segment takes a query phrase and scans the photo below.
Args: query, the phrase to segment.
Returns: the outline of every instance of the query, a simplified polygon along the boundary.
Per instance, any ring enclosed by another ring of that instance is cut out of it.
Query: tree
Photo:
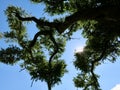
[[[60,81],[65,72],[67,72],[66,68],[65,60],[61,60],[60,58],[63,52],[64,52],[64,48],[66,43],[66,41],[70,40],[71,37],[73,33],[77,31],[78,29],[82,29],[82,34],[87,40],[86,45],[83,52],[79,52],[75,54],[76,59],[74,62],[75,67],[79,70],[80,70],[80,72],[77,77],[75,77],[73,81],[74,81],[76,87],[79,87],[84,89],[85,90],[100,90],[100,88],[98,80],[99,76],[98,75],[94,73],[95,68],[106,60],[113,62],[117,59],[115,58],[120,55],[120,42],[119,44],[120,29],[119,24],[120,26],[120,15],[119,11],[120,7],[120,1],[118,0],[65,0],[31,0],[29,1],[36,3],[34,4],[41,3],[45,4],[45,12],[51,15],[51,16],[58,15],[67,13],[67,15],[63,18],[56,19],[52,21],[52,22],[43,18],[39,19],[26,13],[25,11],[18,7],[13,6],[9,6],[5,12],[7,16],[8,20],[9,26],[11,30],[10,32],[5,32],[3,36],[11,41],[14,41],[18,43],[19,46],[14,46],[12,45],[5,49],[1,49],[0,52],[0,61],[6,64],[12,64],[12,65],[18,62],[19,61],[21,61],[21,67],[24,69],[28,70],[30,74],[32,79],[36,81],[37,80],[45,81],[46,82],[48,86],[48,90],[52,90],[50,89],[57,83],[59,84]],[[26,23],[25,22],[29,23],[31,21],[35,23],[39,31],[35,34],[33,40],[29,39],[27,35],[27,31],[25,27]],[[47,61],[47,57],[45,55],[46,52],[50,53],[49,54],[49,58]]]

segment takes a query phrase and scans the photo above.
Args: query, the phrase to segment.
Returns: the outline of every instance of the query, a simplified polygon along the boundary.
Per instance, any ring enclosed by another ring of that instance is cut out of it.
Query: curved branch
[[[58,47],[57,41],[56,43],[54,36],[53,38],[53,35],[50,34],[50,38],[53,43],[55,47],[54,48],[54,52],[49,59],[49,64],[51,64],[53,58],[57,53],[59,48]]]
[[[24,21],[33,21],[37,23],[38,23],[39,20],[37,18],[33,17],[25,17],[25,18],[20,16],[19,13],[15,13],[17,14],[15,15],[19,20]]]
[[[106,41],[105,44],[106,45],[101,53],[100,57],[91,62],[91,73],[94,79],[96,84],[95,85],[95,86],[97,89],[99,85],[98,80],[94,72],[95,64],[105,58],[104,57],[104,56],[106,52],[107,48],[107,43],[110,41]]]
[[[114,21],[118,20],[118,17],[120,20],[120,13],[118,13],[120,8],[118,7],[113,6],[115,7],[105,7],[101,6],[103,7],[98,7],[83,9],[70,15],[65,17],[65,21],[63,22],[57,22],[59,23],[54,22],[44,21],[40,19],[34,18],[36,17],[25,17],[25,18],[20,16],[17,12],[16,14],[16,18],[17,16],[19,20],[24,21],[34,21],[37,25],[42,26],[49,26],[47,27],[55,28],[60,34],[64,32],[69,26],[78,21],[83,20],[101,20],[101,18],[104,19],[109,20],[107,19],[111,20],[115,20]]]
[[[99,85],[98,80],[94,72],[94,70],[95,62],[92,62],[91,71],[91,73],[95,81],[93,82],[95,86],[96,89],[98,89]]]
[[[17,18],[22,21],[34,21],[37,25],[41,26],[42,28],[43,26],[47,26],[52,28],[56,28],[56,30],[59,24],[59,23],[55,23],[55,22],[48,22],[48,21],[45,21],[41,19],[37,19],[36,17],[23,17],[19,15],[19,13],[15,13]],[[61,22],[60,23],[61,23]]]
[[[37,38],[41,35],[49,35],[49,32],[47,31],[40,31],[36,33],[34,37],[29,46],[29,47],[33,47],[35,44],[37,40]]]
[[[105,48],[104,50],[101,54],[101,56],[97,59],[91,62],[91,73],[95,81],[96,82],[93,82],[95,86],[96,90],[99,86],[98,80],[94,72],[95,64],[101,60],[102,60],[102,57],[103,59],[105,52]]]
[[[55,39],[52,34],[52,31],[48,30],[50,31],[47,30],[45,31],[40,31],[36,33],[34,37],[29,46],[31,49],[35,44],[36,42],[38,37],[41,35],[49,35],[50,39],[53,43],[55,47],[54,46],[54,51],[52,55],[50,56],[49,60],[49,64],[50,64],[54,56],[57,54],[58,50],[58,45]]]

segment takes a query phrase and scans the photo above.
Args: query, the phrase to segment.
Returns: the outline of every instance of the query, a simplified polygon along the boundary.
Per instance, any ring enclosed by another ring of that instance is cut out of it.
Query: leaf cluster
[[[75,67],[80,70],[82,74],[78,75],[74,80],[76,86],[80,87],[84,86],[82,87],[86,88],[86,85],[89,85],[95,89],[84,89],[87,90],[99,90],[99,84],[98,83],[97,77],[94,73],[94,71],[95,67],[101,64],[104,60],[108,60],[112,62],[114,62],[116,59],[120,54],[120,50],[119,33],[120,28],[118,26],[119,22],[107,21],[99,20],[101,21],[88,21],[84,23],[83,29],[84,29],[82,33],[85,38],[87,38],[86,45],[83,52],[80,52],[75,54],[76,60],[74,62]],[[92,81],[91,84],[89,82],[89,81],[84,80],[87,79],[86,75],[90,76],[93,78],[91,79],[89,78],[88,80],[95,80],[93,84],[92,85]],[[97,88],[98,86],[98,89],[96,89],[94,88]],[[85,85],[85,83],[86,83],[88,84]]]
[[[50,83],[51,87],[52,87],[57,83],[58,85],[60,81],[61,83],[61,78],[64,74],[64,73],[68,71],[64,68],[66,68],[66,65],[64,61],[62,60],[59,61],[54,61],[51,63],[51,67],[49,66],[49,62],[45,61],[43,61],[37,64],[33,67],[34,66],[29,66],[28,65],[27,70],[29,70],[31,76],[31,80],[32,79],[36,81],[39,80],[44,81],[48,83]]]
[[[47,82],[45,83],[50,83],[51,88],[52,87],[56,84],[60,84],[58,83],[61,82],[61,77],[67,72],[66,67],[64,60],[59,59],[64,51],[64,49],[66,42],[65,38],[62,37],[64,36],[60,36],[59,37],[58,32],[51,32],[54,30],[49,27],[44,26],[42,27],[37,26],[38,28],[38,32],[40,31],[42,32],[43,30],[43,33],[39,35],[35,41],[32,47],[30,47],[30,46],[34,40],[31,40],[27,35],[27,33],[24,22],[17,17],[16,15],[18,14],[25,17],[29,14],[24,13],[26,12],[20,8],[12,6],[9,6],[5,12],[8,18],[8,23],[11,30],[7,32],[4,32],[4,38],[9,42],[13,41],[18,44],[18,47],[12,45],[5,49],[1,49],[0,52],[0,62],[11,65],[13,65],[17,62],[20,61],[20,65],[23,71],[25,69],[30,72],[31,78],[31,79],[36,81],[39,80]],[[51,57],[57,48],[57,51],[53,57],[51,58]],[[51,59],[51,63],[49,59],[50,57]],[[48,53],[47,57],[46,54],[46,53]],[[44,23],[44,20],[43,21]]]
[[[90,73],[86,74],[87,73],[80,73],[82,74],[78,74],[78,76],[73,79],[74,82],[76,87],[77,87],[83,88],[83,90],[102,90],[100,88],[96,88],[95,85],[98,83],[96,82],[95,81],[91,74]],[[96,77],[99,77],[97,74]]]
[[[12,65],[20,60],[21,56],[21,49],[17,47],[12,45],[13,46],[11,46],[6,49],[1,49],[0,52],[0,62],[7,64],[11,64]]]

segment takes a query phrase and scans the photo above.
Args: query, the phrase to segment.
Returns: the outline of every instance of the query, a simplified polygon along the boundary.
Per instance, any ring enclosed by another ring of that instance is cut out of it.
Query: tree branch
[[[57,54],[58,50],[58,45],[56,41],[55,40],[55,39],[52,34],[52,29],[51,31],[49,30],[50,31],[47,30],[45,31],[40,31],[36,33],[34,37],[29,46],[31,49],[35,44],[36,42],[38,37],[41,35],[49,35],[50,39],[53,43],[55,47],[54,46],[54,51],[52,55],[50,56],[49,60],[49,64],[50,64],[54,56]]]
[[[20,16],[17,12],[16,15],[16,16],[19,20],[24,21],[34,21],[37,25],[42,26],[40,27],[47,26],[52,28],[56,28],[56,30],[59,24],[54,22],[43,21],[42,19],[38,19],[35,17],[24,17]]]
[[[109,20],[118,20],[118,17],[120,20],[120,13],[118,13],[120,8],[113,6],[115,7],[99,7],[84,9],[74,13],[66,17],[64,22],[57,22],[59,23],[53,22],[43,21],[43,20],[35,18],[36,17],[24,17],[26,18],[21,17],[17,12],[16,14],[16,18],[17,16],[19,20],[24,21],[33,21],[38,25],[42,27],[43,26],[48,26],[52,28],[55,28],[60,34],[64,32],[69,26],[78,21],[83,20],[100,20],[101,18],[104,19],[108,20],[109,17]]]
[[[106,45],[101,53],[101,55],[99,56],[100,57],[91,62],[91,73],[95,81],[95,87],[98,88],[99,84],[96,76],[95,75],[94,71],[95,65],[95,64],[103,59],[106,53],[107,47],[107,43],[110,41],[106,41],[105,44]]]
[[[92,76],[95,81],[93,82],[95,86],[96,90],[98,90],[99,85],[97,77],[95,76],[94,69],[95,64],[96,63],[92,62],[91,71]]]
[[[49,60],[49,64],[51,64],[53,58],[58,52],[58,46],[57,42],[56,42],[54,37],[52,36],[54,35],[50,35],[50,38],[53,43],[55,47],[54,46],[54,51]]]
[[[17,14],[15,15],[19,20],[24,21],[33,21],[37,23],[38,23],[39,20],[37,18],[33,17],[25,17],[25,18],[20,16],[19,13],[15,13]]]
[[[113,21],[118,20],[118,17],[120,20],[120,13],[118,13],[120,8],[113,6],[115,7],[100,7],[92,8],[84,9],[74,13],[71,15],[66,17],[65,20],[65,22],[59,27],[64,28],[60,30],[62,31],[58,31],[61,33],[65,31],[70,25],[78,21],[87,20],[100,20],[101,18],[104,19],[108,20],[109,17],[109,20],[115,20]]]
[[[40,31],[36,33],[34,37],[29,46],[30,48],[34,46],[36,42],[38,37],[41,35],[49,35],[49,31],[48,30],[46,31]]]

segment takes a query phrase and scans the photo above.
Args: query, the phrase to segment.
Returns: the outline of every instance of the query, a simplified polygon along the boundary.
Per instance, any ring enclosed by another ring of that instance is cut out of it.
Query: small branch
[[[95,83],[98,83],[96,84],[95,84],[95,88],[98,88],[99,85],[97,77],[96,77],[94,72],[95,64],[103,59],[107,49],[107,45],[108,41],[106,41],[105,44],[106,45],[103,50],[99,58],[98,58],[91,62],[92,66],[91,67],[91,73],[95,81]]]
[[[24,21],[33,21],[37,23],[38,23],[39,20],[37,18],[33,17],[25,17],[25,18],[20,16],[17,12],[16,15],[16,16],[19,20]]]
[[[57,54],[58,50],[58,45],[56,41],[55,40],[55,39],[52,34],[52,29],[51,31],[45,30],[47,31],[40,31],[36,33],[34,37],[29,46],[31,49],[35,44],[36,42],[38,37],[41,35],[49,35],[49,36],[55,47],[54,46],[54,51],[52,55],[51,55],[49,59],[49,63],[51,63],[52,60],[55,55]]]
[[[24,68],[23,68],[18,72],[20,72],[26,69],[26,67]]]
[[[33,79],[31,83],[31,87],[32,87],[35,80]]]
[[[97,90],[97,89],[99,86],[98,80],[96,76],[95,77],[94,68],[95,64],[96,63],[92,62],[92,67],[91,65],[92,69],[91,67],[91,73],[95,81],[96,82],[93,82],[95,86],[96,90]]]
[[[42,27],[45,26],[47,26],[52,28],[56,28],[58,30],[59,29],[58,26],[62,24],[59,24],[62,22],[58,23],[52,22],[41,20],[43,19],[38,19],[35,17],[24,17],[20,16],[17,12],[16,15],[16,16],[19,20],[24,21],[33,21],[38,25]]]
[[[87,90],[88,87],[92,86],[93,83],[89,83],[91,84],[87,84],[83,90]]]
[[[91,73],[95,81],[94,84],[95,82],[95,88],[97,89],[99,85],[97,77],[96,77],[94,72],[95,64],[95,63],[100,61],[103,57],[104,51],[99,58],[91,62],[92,66],[91,67]]]
[[[53,36],[54,35],[50,35],[50,38],[53,43],[55,47],[54,48],[54,52],[51,56],[49,60],[49,65],[52,61],[53,57],[57,54],[58,50],[58,45],[55,40]]]
[[[37,38],[41,35],[49,35],[49,32],[47,31],[40,31],[36,33],[34,37],[29,46],[29,47],[33,47],[35,44],[37,40]]]

